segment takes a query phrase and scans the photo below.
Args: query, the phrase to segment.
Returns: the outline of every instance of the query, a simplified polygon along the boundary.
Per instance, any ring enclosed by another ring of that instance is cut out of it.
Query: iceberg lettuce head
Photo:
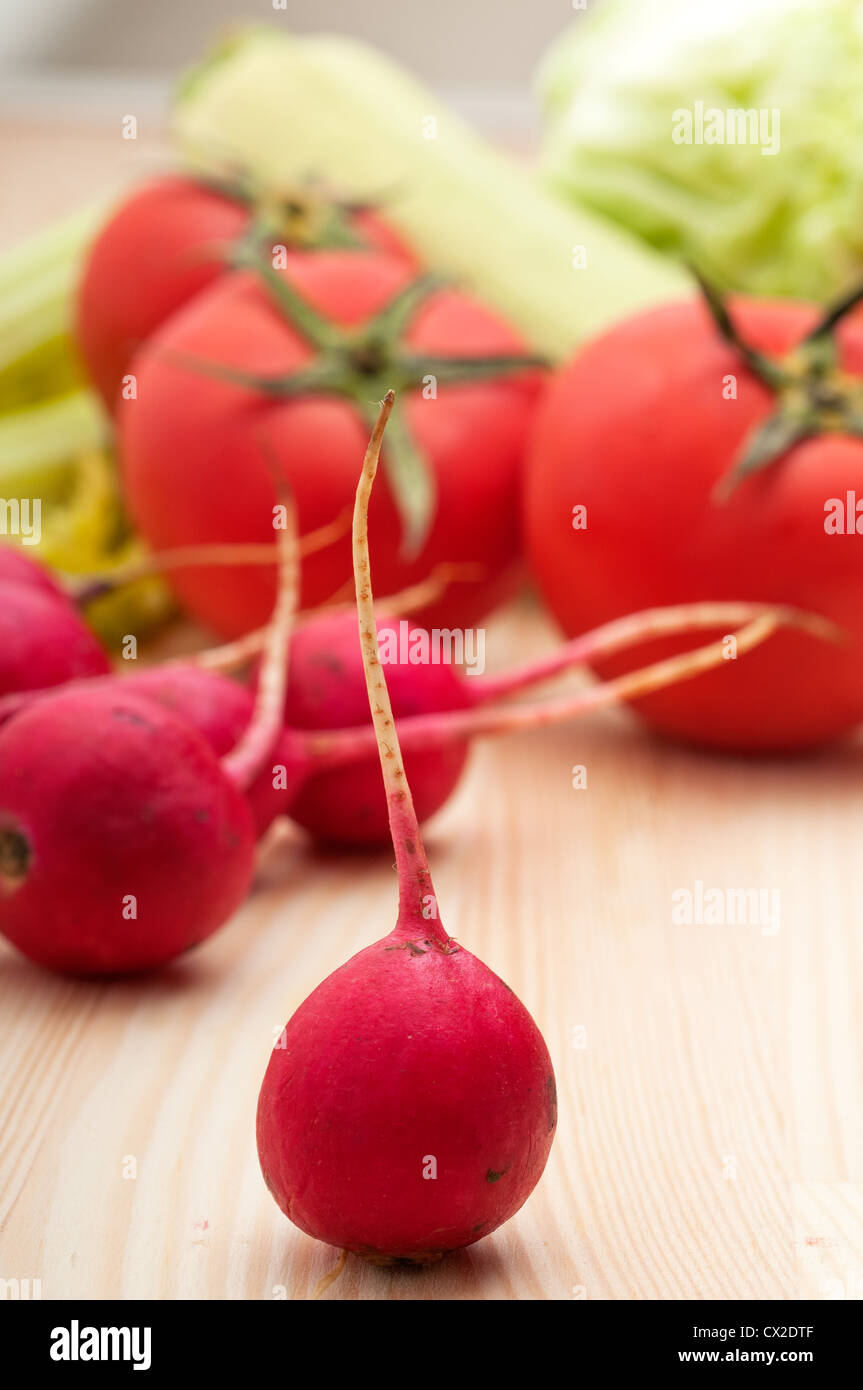
[[[544,60],[538,80],[545,114],[541,162],[544,179],[558,190],[605,213],[658,248],[696,264],[722,288],[826,300],[863,278],[863,0],[591,0],[589,11],[558,40]]]

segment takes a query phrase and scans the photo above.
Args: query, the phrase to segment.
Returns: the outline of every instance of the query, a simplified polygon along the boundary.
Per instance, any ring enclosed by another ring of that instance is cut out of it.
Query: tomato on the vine
[[[232,258],[247,242],[255,240],[272,252],[274,246],[310,250],[342,245],[379,250],[415,266],[415,257],[393,228],[371,208],[340,203],[314,184],[278,195],[252,188],[238,175],[232,181],[169,175],[147,184],[125,199],[104,225],[88,251],[76,307],[76,336],[90,377],[109,409],[113,408],[123,376],[135,351],[176,311],[232,268]]]
[[[284,272],[265,265],[224,278],[171,319],[132,360],[137,398],[118,401],[116,420],[126,494],[133,520],[155,550],[206,542],[264,542],[271,538],[272,483],[267,458],[277,459],[291,485],[303,534],[349,515],[375,404],[391,385],[399,394],[384,446],[381,481],[372,503],[370,524],[377,591],[382,597],[416,583],[445,561],[473,566],[473,575],[455,581],[422,618],[464,626],[482,616],[512,591],[520,549],[518,507],[521,463],[541,376],[515,333],[476,301],[381,254],[326,251],[291,257]],[[169,579],[186,609],[217,632],[234,636],[266,622],[272,605],[274,577],[270,568],[199,568],[172,572]],[[348,526],[336,543],[302,560],[302,603],[313,607],[352,586],[351,550]]]
[[[526,473],[524,516],[529,560],[551,611],[567,634],[576,634],[607,620],[647,606],[703,600],[739,599],[792,605],[831,619],[847,631],[845,643],[824,642],[804,632],[785,631],[738,663],[642,699],[635,708],[656,729],[701,744],[747,751],[803,749],[842,736],[863,720],[863,534],[835,519],[857,495],[863,500],[863,330],[859,317],[842,321],[852,299],[822,318],[814,307],[794,303],[738,299],[730,309],[708,291],[707,302],[676,303],[627,320],[585,348],[555,379],[538,413]],[[611,676],[682,646],[670,641],[631,651],[596,668]]]

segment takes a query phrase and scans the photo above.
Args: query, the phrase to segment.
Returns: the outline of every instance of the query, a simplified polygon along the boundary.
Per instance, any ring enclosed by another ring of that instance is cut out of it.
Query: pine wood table
[[[509,982],[536,1016],[552,1052],[560,1094],[559,1131],[545,1177],[523,1211],[497,1234],[424,1273],[381,1271],[352,1258],[324,1298],[611,1299],[858,1297],[863,1293],[863,1133],[861,1097],[863,935],[858,890],[861,756],[857,748],[796,762],[757,762],[702,756],[648,738],[622,711],[572,726],[480,744],[457,797],[429,830],[429,850],[447,926]],[[317,851],[283,826],[263,849],[255,893],[234,921],[200,950],[154,978],[110,985],[53,979],[0,947],[1,1277],[41,1279],[43,1297],[309,1298],[337,1257],[286,1222],[263,1187],[254,1147],[254,1107],[272,1039],[295,1007],[328,971],[393,925],[396,893],[391,858]],[[769,888],[781,894],[780,926],[675,924],[671,894],[703,885]],[[539,611],[524,605],[490,627],[490,648],[500,662],[552,640]],[[587,788],[572,788],[576,764],[587,768]]]
[[[479,745],[459,794],[429,830],[429,850],[447,926],[507,980],[537,1017],[553,1055],[560,1095],[560,1127],[545,1177],[523,1211],[497,1234],[424,1272],[385,1271],[352,1259],[322,1296],[329,1299],[778,1299],[863,1296],[863,911],[860,900],[861,748],[795,761],[749,761],[703,756],[648,739],[625,712],[576,725]],[[273,1039],[294,1008],[329,971],[393,925],[396,899],[391,857],[318,852],[282,827],[263,850],[255,892],[234,922],[203,947],[156,978],[111,984],[70,982],[37,972],[0,942],[0,1278],[40,1280],[43,1298],[309,1299],[337,1256],[290,1226],[264,1188],[254,1147],[254,1103]],[[671,896],[700,882],[708,887],[763,888],[781,893],[780,928],[675,924]],[[3,167],[31,168],[30,184],[74,150],[97,161],[82,178],[92,194],[117,151],[52,132],[7,133]],[[526,604],[492,625],[488,642],[496,664],[549,645],[553,636],[537,610]],[[62,198],[33,197],[29,225],[74,203],[67,186]],[[575,765],[587,767],[587,788],[573,789]]]

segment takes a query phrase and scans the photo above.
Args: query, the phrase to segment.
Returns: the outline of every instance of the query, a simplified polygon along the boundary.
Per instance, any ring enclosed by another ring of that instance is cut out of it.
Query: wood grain
[[[522,1212],[494,1236],[424,1273],[386,1272],[352,1259],[322,1297],[330,1299],[637,1299],[838,1297],[863,1279],[863,1133],[861,1129],[861,924],[856,882],[860,753],[856,748],[790,763],[711,758],[652,740],[623,712],[569,727],[480,745],[458,796],[429,830],[429,850],[448,927],[509,981],[535,1014],[552,1052],[560,1089],[560,1128],[545,1177]],[[283,825],[264,849],[254,896],[232,924],[192,956],[153,979],[117,984],[72,983],[39,973],[4,947],[0,953],[1,1277],[41,1278],[43,1296],[250,1299],[309,1299],[338,1256],[289,1226],[263,1187],[254,1148],[254,1106],[271,1042],[288,1015],[326,973],[393,924],[396,892],[390,858],[317,852]],[[779,931],[766,935],[758,925],[675,925],[670,894],[701,879],[706,885],[777,888],[783,905]],[[537,610],[525,605],[491,627],[490,648],[499,662],[553,640]],[[587,766],[587,789],[571,788],[574,764]]]

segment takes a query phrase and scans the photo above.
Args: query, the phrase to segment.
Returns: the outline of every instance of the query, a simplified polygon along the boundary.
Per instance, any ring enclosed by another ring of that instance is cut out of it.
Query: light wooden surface
[[[560,1126],[546,1175],[521,1214],[495,1235],[424,1273],[385,1272],[352,1259],[325,1298],[662,1299],[863,1295],[863,1173],[861,979],[863,944],[858,896],[861,756],[857,748],[785,764],[704,757],[650,739],[622,712],[572,727],[480,745],[458,796],[433,825],[428,845],[448,928],[506,978],[533,1011],[551,1049],[560,1091]],[[319,979],[394,923],[395,886],[390,858],[321,854],[284,829],[265,849],[255,894],[230,927],[158,978],[111,985],[68,982],[37,972],[4,947],[0,952],[2,1030],[0,1200],[3,1277],[42,1278],[43,1297],[308,1298],[336,1255],[294,1229],[277,1210],[259,1176],[254,1143],[254,1107],[272,1039]],[[701,879],[707,886],[776,888],[781,893],[781,927],[674,925],[670,894]],[[527,607],[494,624],[489,639],[498,660],[550,640],[539,614]],[[571,788],[575,764],[587,766],[587,789]]]
[[[525,1208],[502,1231],[425,1272],[382,1271],[351,1258],[326,1299],[625,1299],[859,1297],[863,1294],[863,923],[860,902],[860,747],[795,762],[752,762],[703,756],[648,739],[628,716],[614,713],[577,726],[480,745],[458,796],[433,825],[428,847],[448,928],[508,981],[536,1016],[553,1055],[560,1095],[560,1126],[546,1174]],[[43,1297],[308,1299],[337,1256],[290,1226],[264,1189],[254,1147],[254,1104],[273,1038],[293,1009],[330,970],[393,925],[396,889],[389,857],[323,855],[283,830],[263,853],[256,892],[234,922],[197,952],[156,978],[120,984],[76,983],[42,974],[0,944],[0,1278],[41,1279]],[[781,894],[781,927],[674,925],[670,895],[700,880],[708,886],[777,889]],[[499,664],[553,640],[536,611],[525,607],[491,628],[490,650]],[[571,788],[573,765],[587,766],[587,790]]]

